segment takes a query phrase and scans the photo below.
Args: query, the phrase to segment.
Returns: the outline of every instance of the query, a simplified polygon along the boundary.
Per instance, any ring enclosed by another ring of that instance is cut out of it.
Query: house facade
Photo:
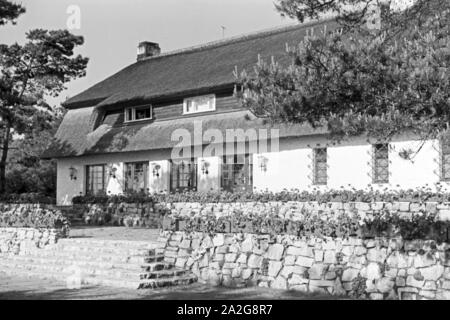
[[[273,125],[245,110],[235,96],[234,70],[251,69],[259,58],[268,59],[273,57],[281,63],[289,63],[289,58],[285,55],[286,45],[296,45],[308,32],[336,28],[332,20],[293,26],[226,40],[168,53],[161,53],[158,43],[142,42],[138,50],[138,61],[63,103],[68,110],[53,141],[43,158],[57,158],[57,204],[69,205],[74,196],[99,193],[118,194],[132,191],[165,192],[225,190],[232,191],[280,191],[284,189],[308,190],[349,188],[364,189],[370,186],[383,189],[435,188],[437,184],[445,187],[450,176],[450,146],[437,140],[421,141],[408,134],[398,137],[388,144],[381,144],[362,137],[336,143],[328,139],[326,129],[295,124]],[[407,150],[421,150],[411,159],[405,157]]]

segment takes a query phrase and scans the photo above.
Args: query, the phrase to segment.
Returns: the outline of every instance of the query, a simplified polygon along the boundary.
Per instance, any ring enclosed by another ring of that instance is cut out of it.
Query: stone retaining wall
[[[55,244],[59,238],[64,237],[57,229],[45,229],[23,228],[0,228],[0,254],[25,254],[38,248],[42,248],[48,245]]]
[[[352,214],[356,213],[363,217],[367,215],[379,212],[383,210],[388,210],[393,213],[396,212],[407,215],[413,213],[418,213],[424,211],[432,213],[436,213],[441,220],[450,220],[450,203],[426,202],[422,203],[410,202],[329,202],[325,203],[313,202],[302,202],[291,201],[287,202],[247,202],[225,203],[162,203],[157,206],[169,210],[172,215],[179,216],[194,216],[205,215],[213,213],[218,216],[229,215],[236,211],[240,211],[244,213],[261,214],[275,213],[281,218],[296,220],[301,218],[305,211],[320,214],[328,214],[332,213],[337,214]]]
[[[165,259],[181,268],[188,268],[199,277],[199,281],[217,285],[237,287],[254,286],[296,290],[307,292],[321,292],[336,295],[345,295],[357,298],[382,299],[450,299],[450,244],[437,244],[433,241],[404,241],[400,239],[388,239],[384,238],[364,240],[353,238],[348,239],[316,238],[309,239],[286,235],[273,237],[266,235],[244,234],[217,234],[213,236],[202,233],[193,233],[189,234],[182,232],[162,231],[159,242],[165,249]]]

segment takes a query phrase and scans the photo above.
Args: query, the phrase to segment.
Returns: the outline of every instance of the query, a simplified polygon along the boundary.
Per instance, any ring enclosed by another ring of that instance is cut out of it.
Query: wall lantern
[[[72,165],[69,169],[69,175],[71,180],[77,180],[77,169],[75,169]]]
[[[115,179],[116,177],[117,168],[113,166],[110,166],[109,171],[109,176]]]
[[[208,169],[209,165],[209,163],[203,159],[201,162],[201,170],[203,175],[208,175],[209,173]]]
[[[259,166],[261,170],[261,172],[266,172],[267,170],[267,168],[268,158],[267,158],[263,156],[259,156],[258,158],[259,164]]]
[[[154,177],[159,177],[160,175],[159,171],[161,168],[162,167],[158,164],[153,164],[153,167],[152,172]]]

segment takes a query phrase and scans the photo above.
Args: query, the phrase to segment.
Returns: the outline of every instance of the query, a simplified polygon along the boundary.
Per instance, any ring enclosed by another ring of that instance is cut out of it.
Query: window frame
[[[143,192],[147,192],[149,185],[149,162],[147,161],[135,161],[133,162],[125,162],[123,166],[124,174],[124,191],[128,191],[141,192],[141,190],[136,190],[128,186],[127,181],[128,176],[127,173],[128,173],[127,168],[130,165],[132,165],[131,175],[131,179],[134,179],[136,170],[135,164],[143,164],[144,185],[144,189]],[[132,181],[133,186],[134,185],[134,181]]]
[[[184,158],[182,159],[171,159],[170,162],[170,187],[169,185],[170,192],[177,192],[187,190],[192,190],[197,191],[198,187],[198,158]],[[185,166],[191,167],[191,171],[186,171],[180,172],[179,166],[184,162],[186,162]],[[181,180],[187,182],[191,181],[192,185],[190,186],[180,186]],[[183,175],[183,179],[181,179],[181,175]],[[185,178],[188,177],[188,179]]]
[[[107,164],[103,163],[99,164],[97,164],[87,165],[85,167],[86,178],[85,185],[85,194],[88,195],[94,195],[101,194],[101,192],[105,193],[106,195],[106,187],[107,189],[106,182],[106,168]],[[95,192],[90,188],[90,177],[91,179],[90,172],[90,168],[94,168],[92,167],[102,167],[102,180],[101,185],[102,183],[102,189]]]
[[[314,148],[313,151],[313,184],[316,185],[327,185],[328,181],[328,151],[326,147],[322,147],[324,148]],[[318,167],[319,163],[320,162],[318,161],[323,159],[319,159],[319,154],[317,153],[324,150],[324,161],[321,161],[321,163],[324,163],[324,168],[320,168]],[[324,173],[324,177],[318,175],[322,173],[323,175]],[[322,180],[324,179],[325,181]]]
[[[378,143],[372,145],[372,183],[375,184],[388,184],[390,179],[389,152],[389,147],[390,149],[389,143]],[[385,160],[386,160],[386,167],[383,169],[387,170],[387,178],[384,180],[379,177],[378,168],[379,170],[379,165],[378,160],[384,160],[377,157],[377,146],[379,146],[384,144],[387,150],[386,151],[387,156]]]
[[[209,95],[193,96],[195,97],[184,98],[183,103],[183,115],[192,114],[203,113],[216,111],[216,95],[214,94],[207,94]],[[212,104],[213,106],[210,110],[192,111],[188,111],[187,105],[189,100],[195,101],[195,99],[199,99],[202,98],[207,98],[212,100]]]
[[[449,182],[450,180],[450,173],[448,177],[447,178],[445,172],[450,171],[450,167],[448,170],[445,170],[446,161],[445,160],[445,156],[450,156],[450,137],[447,139],[449,140],[447,144],[448,146],[444,148],[444,143],[445,143],[444,139],[447,137],[442,137],[439,141],[439,163],[440,167],[439,169],[440,177],[440,181],[445,182]],[[447,149],[447,152],[444,152],[444,149],[446,149]],[[446,165],[450,166],[450,162]]]
[[[153,106],[150,104],[145,104],[143,105],[142,105],[130,107],[125,108],[124,113],[124,123],[136,122],[152,120],[153,118]],[[136,110],[143,109],[145,109],[148,108],[150,109],[150,118],[136,119]],[[132,114],[132,119],[129,119],[129,114],[128,116],[130,109]]]
[[[243,190],[252,192],[254,183],[253,178],[253,154],[246,153],[244,154],[223,155],[221,163],[221,170],[220,185],[221,189],[231,192],[239,192]],[[238,181],[236,179],[238,174],[243,174],[244,184],[237,184]]]

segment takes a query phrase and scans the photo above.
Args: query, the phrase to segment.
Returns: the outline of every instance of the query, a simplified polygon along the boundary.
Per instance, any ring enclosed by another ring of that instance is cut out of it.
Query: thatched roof
[[[274,56],[280,63],[286,63],[290,60],[285,53],[286,44],[293,45],[300,41],[312,27],[317,32],[326,26],[329,30],[337,26],[333,21],[328,20],[322,22],[299,25],[218,42],[203,46],[160,55],[133,64],[67,101],[64,105],[69,109],[62,122],[53,142],[43,156],[44,158],[67,157],[116,152],[128,152],[171,148],[179,142],[171,140],[172,132],[178,128],[184,128],[193,133],[193,117],[171,120],[158,120],[151,122],[122,126],[114,126],[100,123],[100,116],[109,106],[146,101],[154,101],[186,96],[191,93],[204,93],[227,88],[233,88],[235,81],[233,71],[236,67],[240,70],[253,67],[259,56],[266,59]],[[248,111],[234,111],[229,113],[198,116],[194,118],[203,121],[203,130],[210,128],[218,129],[225,133],[226,129],[270,129],[271,126],[256,118]],[[324,133],[324,130],[313,130],[310,126],[290,125],[279,126],[281,138]]]
[[[318,32],[326,26],[329,31],[336,26],[335,22],[328,20],[319,22],[297,25],[216,42],[193,48],[171,52],[136,62],[90,88],[66,101],[63,105],[68,108],[91,106],[98,104],[104,106],[136,99],[152,99],[168,97],[178,94],[208,90],[234,84],[233,70],[237,67],[239,71],[248,68],[252,68],[257,61],[258,55],[267,59],[273,56],[282,63],[289,59],[285,54],[286,44],[294,45],[301,41],[307,33],[312,29]]]
[[[192,118],[177,119],[130,126],[114,126],[103,124],[92,131],[90,130],[93,108],[83,108],[68,111],[55,140],[43,156],[47,158],[54,157],[65,157],[118,152],[130,152],[148,150],[172,148],[178,144],[179,140],[172,140],[172,133],[177,129],[186,129],[193,137],[194,129],[194,122]],[[306,125],[290,124],[278,125],[267,123],[261,119],[257,118],[249,111],[234,111],[219,115],[205,115],[196,117],[194,121],[201,121],[202,133],[209,129],[217,129],[221,131],[225,142],[227,142],[227,129],[239,129],[246,130],[251,128],[256,129],[267,129],[268,134],[267,138],[271,138],[271,129],[279,129],[279,138],[287,138],[305,135],[324,134],[325,129],[314,129]],[[69,121],[77,118],[78,122]],[[85,126],[79,126],[82,122]],[[191,140],[193,146],[195,141]]]

